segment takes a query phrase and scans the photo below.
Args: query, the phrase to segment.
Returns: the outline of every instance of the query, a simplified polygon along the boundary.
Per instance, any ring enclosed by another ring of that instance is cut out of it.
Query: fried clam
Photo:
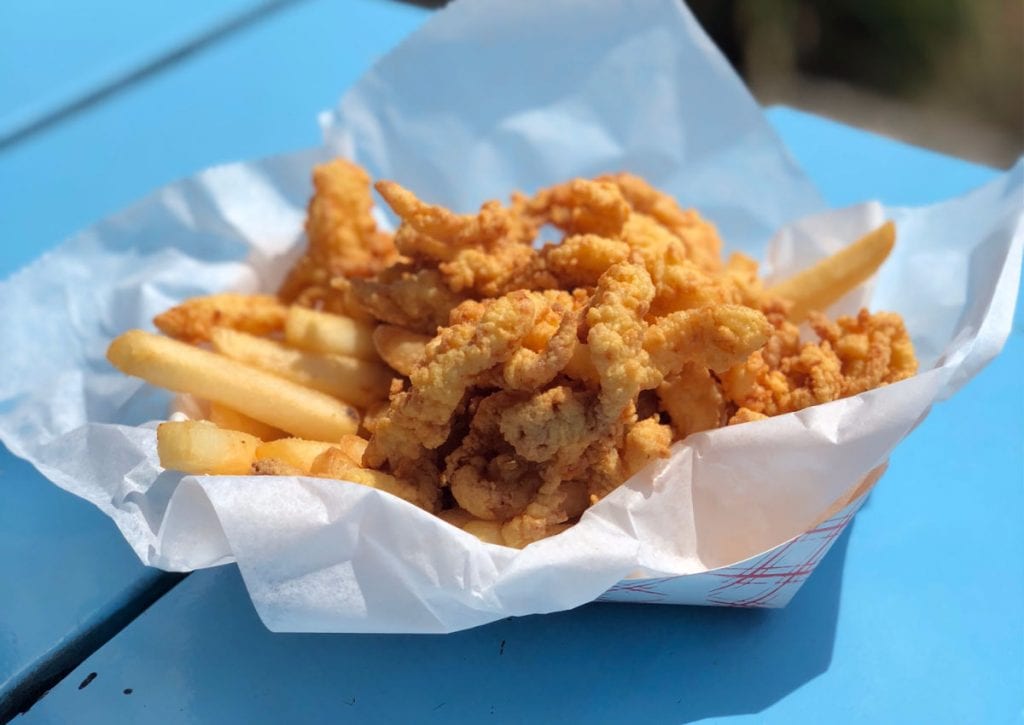
[[[607,181],[580,179],[573,180],[541,190],[522,204],[521,212],[534,229],[549,223],[570,235],[588,234],[608,238],[618,237],[630,214],[630,208],[616,184]]]
[[[723,265],[720,239],[714,225],[638,177],[625,172],[572,180],[526,195],[514,192],[508,205],[488,200],[473,214],[461,214],[425,201],[395,182],[381,181],[375,187],[400,221],[394,236],[378,230],[373,218],[370,179],[361,169],[341,159],[316,168],[307,224],[308,247],[281,287],[278,297],[221,295],[189,301],[156,319],[166,334],[226,353],[230,340],[239,361],[259,360],[292,383],[278,386],[277,399],[303,399],[303,423],[313,401],[293,384],[324,384],[325,368],[311,365],[310,354],[268,356],[290,346],[359,357],[380,368],[378,354],[393,370],[387,404],[367,396],[360,429],[371,437],[364,449],[326,425],[318,441],[275,440],[258,445],[254,471],[284,475],[308,474],[344,478],[392,492],[493,543],[522,546],[560,531],[651,461],[667,455],[671,441],[727,424],[755,421],[902,380],[917,371],[913,347],[897,314],[863,312],[831,322],[819,313],[873,274],[892,247],[895,229],[889,223],[786,280],[765,286],[753,259],[736,253]],[[285,435],[236,413],[233,422],[270,439]],[[220,385],[186,390],[214,399],[247,368],[236,368]],[[281,404],[255,409],[278,426]],[[323,335],[298,335],[302,317],[311,322]],[[253,399],[235,396],[230,406],[245,414]],[[816,337],[801,341],[797,324],[807,322]],[[208,353],[184,345],[189,360]],[[343,385],[330,386],[341,399],[351,395]],[[299,378],[288,361],[303,361]],[[360,425],[354,411],[344,430]]]
[[[683,365],[680,370],[666,377],[657,390],[658,399],[663,410],[668,414],[675,436],[682,440],[691,434],[724,426],[728,420],[730,405],[723,392],[720,383],[705,366],[690,362]]]
[[[598,180],[615,185],[634,213],[633,217],[642,215],[653,220],[682,243],[686,258],[705,271],[717,274],[721,269],[721,239],[714,225],[705,220],[695,210],[683,210],[671,196],[654,188],[644,179],[636,175],[624,172],[602,176]]]
[[[840,317],[834,324],[818,313],[812,314],[811,324],[820,341],[802,343],[796,325],[784,320],[778,321],[766,345],[722,375],[723,389],[728,398],[742,410],[769,416],[795,411],[905,379],[916,373],[917,363],[912,344],[901,318],[893,313],[880,312],[874,314],[862,309],[856,317]]]
[[[423,359],[410,372],[410,388],[392,395],[389,409],[378,421],[364,461],[372,467],[394,466],[421,458],[424,451],[436,449],[448,438],[452,416],[478,377],[511,358],[534,328],[539,315],[547,308],[546,300],[537,292],[517,291],[496,299],[462,306],[460,314],[453,314],[453,324],[442,329],[426,346]]]
[[[281,331],[284,327],[288,308],[272,295],[251,295],[232,293],[222,293],[192,298],[157,315],[153,321],[156,327],[166,335],[191,343],[208,342],[214,329],[223,327],[258,335],[264,335]]]
[[[497,392],[478,400],[468,432],[458,447],[447,456],[445,476],[455,501],[464,509],[481,520],[503,521],[521,513],[533,498],[539,485],[538,468],[536,464],[517,455],[513,448],[504,438],[500,428],[502,413],[508,406],[522,403],[522,395],[506,392]]]
[[[521,280],[525,272],[535,265],[536,253],[531,244],[535,231],[534,226],[497,201],[486,201],[475,215],[457,214],[443,207],[423,202],[410,191],[393,182],[381,181],[375,187],[402,222],[395,235],[395,245],[401,253],[419,264],[436,268],[445,284],[453,293],[476,297],[495,297],[510,289],[512,280]]]
[[[354,279],[349,282],[355,301],[375,319],[419,334],[434,335],[439,328],[447,325],[451,311],[465,300],[465,296],[454,292],[444,283],[441,273],[435,268],[420,268],[411,263],[396,263],[373,278],[365,279]]]
[[[358,165],[343,159],[336,159],[314,168],[313,177],[314,193],[309,203],[306,224],[308,245],[304,254],[292,268],[277,293],[282,300],[321,308],[325,299],[338,296],[330,284],[333,278],[367,277],[383,269],[397,259],[398,255],[390,235],[378,229],[372,214],[373,204],[369,175]]]
[[[586,337],[591,359],[599,380],[599,391],[595,403],[584,408],[585,415],[578,415],[576,406],[552,406],[540,425],[535,424],[534,429],[554,429],[560,431],[559,445],[541,473],[542,484],[524,512],[503,524],[502,534],[509,545],[521,546],[548,535],[552,527],[567,522],[570,513],[566,505],[570,494],[562,488],[565,481],[574,479],[581,460],[586,461],[586,451],[601,438],[618,439],[640,392],[656,386],[659,382],[657,372],[651,367],[644,346],[645,316],[655,290],[643,265],[620,263],[611,267],[601,277],[585,316]]]

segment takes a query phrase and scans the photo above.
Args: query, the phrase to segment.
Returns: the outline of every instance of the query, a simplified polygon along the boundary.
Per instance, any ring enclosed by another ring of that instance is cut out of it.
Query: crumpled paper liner
[[[864,497],[842,503],[937,402],[953,393],[999,351],[1010,329],[1021,263],[1024,163],[971,195],[923,209],[887,209],[875,203],[824,214],[813,186],[800,173],[728,65],[677,0],[549,1],[460,0],[438,14],[372,70],[324,118],[324,148],[205,170],[89,228],[0,285],[0,300],[20,314],[0,316],[0,440],[58,485],[94,503],[111,517],[144,563],[179,572],[237,561],[260,617],[275,632],[448,632],[510,616],[566,609],[596,599],[645,599],[658,589],[662,601],[760,605],[783,604],[816,563]],[[165,417],[169,395],[113,371],[103,356],[110,339],[186,297],[224,290],[272,289],[299,248],[311,166],[337,152],[356,159],[376,177],[394,177],[431,200],[465,210],[517,187],[527,191],[571,177],[624,169],[639,173],[718,223],[728,247],[760,256],[765,240],[791,219],[767,247],[768,273],[786,276],[891,217],[899,229],[897,248],[877,277],[830,312],[853,311],[862,304],[903,314],[921,359],[921,374],[897,384],[774,419],[693,435],[595,506],[572,529],[519,551],[487,544],[383,492],[344,482],[301,478],[183,476],[160,469],[155,452],[155,422]],[[781,566],[796,572],[772,581]]]

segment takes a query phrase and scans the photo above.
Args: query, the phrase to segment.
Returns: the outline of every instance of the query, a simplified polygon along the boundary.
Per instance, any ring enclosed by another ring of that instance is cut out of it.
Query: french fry
[[[287,308],[273,295],[249,295],[228,293],[191,298],[154,318],[154,324],[167,335],[188,342],[208,341],[211,330],[216,326],[227,327],[257,334],[266,334],[284,329]]]
[[[256,449],[260,442],[256,437],[242,432],[223,429],[208,421],[189,421],[161,423],[157,430],[157,448],[161,465],[165,468],[191,474],[245,475],[250,472]]]
[[[224,405],[262,422],[302,438],[334,440],[359,429],[359,414],[355,409],[330,396],[219,355],[178,341],[138,330],[132,330],[121,335],[111,343],[107,353],[108,360],[122,372],[141,378],[152,384],[177,392],[186,392]]]
[[[265,442],[258,446],[254,455],[257,461],[269,460],[278,461],[300,471],[305,474],[310,474],[313,462],[324,452],[336,446],[334,443],[296,438],[283,438],[273,441]]]
[[[216,328],[211,333],[211,343],[215,350],[228,357],[339,398],[363,408],[374,402],[386,399],[392,375],[383,364],[346,356],[313,353],[295,349],[276,341],[251,335],[226,328]]]
[[[371,327],[347,317],[318,311],[299,306],[291,306],[288,310],[285,326],[285,338],[288,344],[312,352],[345,355],[371,361],[379,359],[373,344]]]
[[[211,403],[209,407],[209,420],[221,428],[244,432],[254,436],[263,441],[273,440],[287,436],[285,432],[254,419],[219,403]]]
[[[792,304],[789,316],[793,322],[805,320],[811,311],[823,311],[870,277],[884,261],[892,250],[895,240],[895,224],[889,221],[838,252],[767,290],[769,294],[789,300]]]
[[[355,465],[362,465],[362,461],[363,455],[368,445],[368,441],[360,436],[351,434],[342,436],[337,446]]]
[[[432,503],[422,499],[415,486],[400,480],[386,473],[371,469],[366,469],[352,463],[348,456],[340,448],[332,447],[319,456],[313,463],[311,473],[316,476],[349,481],[388,492],[413,504],[430,510]]]
[[[423,356],[427,342],[431,339],[429,336],[416,333],[394,325],[380,324],[373,331],[372,338],[376,350],[382,359],[395,370],[403,375],[409,375],[412,369]]]
[[[253,461],[250,472],[254,475],[277,476],[302,476],[309,475],[308,471],[304,471],[278,459],[268,458]]]

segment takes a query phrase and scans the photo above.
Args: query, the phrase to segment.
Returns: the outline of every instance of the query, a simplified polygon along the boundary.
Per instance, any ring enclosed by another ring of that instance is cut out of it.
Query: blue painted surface
[[[372,60],[420,23],[425,11],[379,0],[354,0],[344,3],[298,3],[241,30],[227,48],[216,43],[104,101],[0,151],[0,187],[2,191],[0,278],[6,277],[74,231],[114,211],[168,181],[213,163],[313,144],[319,139],[314,113],[327,106]],[[87,503],[61,491],[0,445],[0,592],[0,714],[43,674],[59,670],[69,656],[75,663],[133,608],[177,579],[141,565],[110,520]],[[61,2],[65,18],[46,30],[55,2],[5,4],[0,10],[0,116],[14,106],[3,104],[51,101],[64,80],[82,85],[103,79],[89,71],[98,62],[119,74],[171,41],[184,41],[252,2],[190,3],[184,8],[135,7],[109,0],[77,9]],[[45,69],[35,66],[35,54],[60,48]],[[32,59],[13,74],[7,65],[12,57]],[[318,84],[294,82],[312,69],[318,73]],[[66,12],[86,14],[70,23]],[[42,34],[49,38],[43,47],[34,43]],[[29,81],[20,91],[13,84]]]
[[[162,185],[214,164],[273,154],[317,144],[320,138],[315,114],[333,105],[344,90],[379,56],[419,25],[428,13],[420,8],[387,0],[304,0],[287,6],[231,35],[229,41],[214,43],[157,74],[0,152],[0,187],[3,191],[3,212],[0,223],[6,243],[0,245],[0,270],[12,270],[25,264],[68,235],[124,207]]]
[[[682,722],[710,718],[739,722],[842,722],[1017,722],[1024,702],[1024,636],[1024,536],[1019,517],[1024,504],[1020,370],[1024,362],[1024,335],[1017,331],[1001,356],[951,402],[941,404],[893,456],[891,467],[852,527],[789,607],[780,611],[742,611],[632,605],[590,605],[572,612],[512,620],[449,636],[283,635],[268,633],[258,622],[235,568],[195,573],[89,659],[29,712],[26,722],[59,722],[73,713],[77,722],[106,722],[114,719],[259,722],[356,720],[362,722],[516,722],[561,720]],[[961,191],[993,173],[788,110],[776,110],[771,117],[787,142],[799,132],[795,150],[832,199],[850,201],[871,196],[878,182],[873,169],[894,159],[886,202],[922,201],[923,188]],[[836,169],[829,156],[851,138],[859,145],[858,163]]]
[[[768,110],[769,118],[781,133],[790,150],[810,177],[816,181],[830,207],[842,207],[877,198],[890,205],[909,206],[925,205],[960,195],[985,183],[993,177],[992,169],[926,149],[888,140],[868,132],[836,123],[829,125],[827,135],[822,133],[822,118],[790,108],[780,107]]]
[[[14,0],[0,4],[0,139],[28,127],[97,90],[124,79],[130,72],[177,50],[198,36],[262,4],[263,0],[180,0],[174,3],[126,3],[122,0],[92,0],[86,3],[70,3],[65,0]]]
[[[58,489],[0,445],[0,484],[3,490],[3,501],[0,505],[0,578],[3,594],[0,598],[0,714],[20,689],[31,686],[33,679],[59,671],[67,649],[82,644],[79,640],[103,625],[114,611],[139,597],[166,578],[164,573],[143,567],[111,521],[92,506]]]

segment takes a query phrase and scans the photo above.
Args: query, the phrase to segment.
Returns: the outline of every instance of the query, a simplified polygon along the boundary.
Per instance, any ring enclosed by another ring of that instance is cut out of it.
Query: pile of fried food
[[[722,262],[720,239],[713,225],[634,175],[623,173],[569,181],[528,196],[514,193],[509,204],[488,200],[474,216],[426,203],[395,182],[381,181],[375,187],[401,223],[394,235],[377,228],[369,176],[360,167],[341,159],[316,167],[306,226],[308,246],[275,295],[222,294],[191,299],[154,319],[165,337],[133,329],[113,341],[107,357],[119,370],[199,400],[204,419],[162,423],[157,432],[162,466],[194,474],[302,475],[340,479],[377,488],[404,499],[492,543],[520,547],[562,530],[646,464],[668,455],[670,444],[693,433],[794,411],[908,378],[918,370],[912,344],[899,315],[883,312],[829,320],[819,313],[874,273],[894,244],[891,222],[783,283],[764,287],[754,260],[739,253]],[[802,341],[798,325],[806,321],[816,340]]]

